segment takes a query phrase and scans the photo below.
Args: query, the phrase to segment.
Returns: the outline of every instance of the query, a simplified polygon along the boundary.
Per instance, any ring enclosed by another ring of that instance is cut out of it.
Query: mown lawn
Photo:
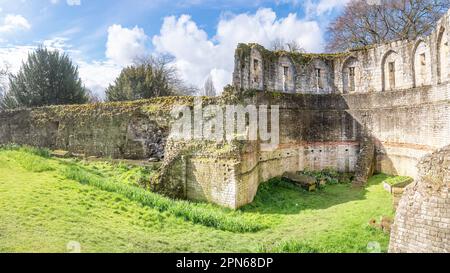
[[[370,219],[379,219],[383,216],[392,216],[392,199],[380,184],[386,177],[382,175],[372,178],[365,189],[352,188],[349,184],[330,185],[316,192],[310,193],[276,179],[262,185],[254,203],[236,212],[212,205],[170,200],[144,190],[145,182],[152,174],[152,170],[98,162],[92,163],[52,158],[39,150],[19,149],[0,149],[0,252],[70,252],[72,242],[79,242],[82,252],[274,252],[366,252],[368,242],[378,242],[386,252],[389,239],[388,235],[367,225]]]

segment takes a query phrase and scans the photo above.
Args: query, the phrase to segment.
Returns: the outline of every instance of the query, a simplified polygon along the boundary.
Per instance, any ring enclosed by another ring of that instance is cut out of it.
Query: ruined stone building
[[[15,143],[42,146],[95,156],[144,160],[151,158],[164,159],[159,180],[153,184],[154,190],[174,197],[213,202],[226,207],[237,208],[252,202],[260,184],[287,171],[320,170],[329,168],[344,172],[356,172],[356,184],[364,184],[373,171],[396,175],[406,175],[417,179],[400,202],[392,234],[391,252],[421,251],[450,251],[450,206],[448,174],[450,135],[450,10],[437,24],[435,30],[428,36],[412,41],[398,41],[352,50],[337,54],[315,54],[272,52],[256,44],[240,44],[236,51],[233,77],[234,95],[207,99],[206,103],[223,105],[237,101],[243,105],[279,105],[280,143],[277,149],[268,151],[261,148],[261,141],[237,141],[221,143],[200,140],[183,142],[168,139],[170,124],[170,110],[174,104],[193,106],[193,97],[159,98],[145,101],[74,106],[57,106],[4,112],[0,113],[0,143]]]

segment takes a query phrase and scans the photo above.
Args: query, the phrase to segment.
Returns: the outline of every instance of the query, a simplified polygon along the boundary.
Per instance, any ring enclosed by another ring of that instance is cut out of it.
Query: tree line
[[[343,11],[328,27],[328,51],[343,51],[349,48],[360,47],[400,39],[415,39],[420,36],[427,35],[432,31],[436,22],[450,7],[450,0],[353,0],[346,5]],[[29,54],[17,74],[8,73],[8,67],[0,68],[0,110],[27,107],[35,107],[52,105],[80,104],[101,101],[98,97],[85,87],[79,75],[78,68],[72,61],[67,54],[41,47]],[[202,89],[185,83],[179,76],[177,70],[171,63],[172,59],[166,56],[150,56],[143,59],[138,59],[131,65],[123,69],[118,77],[105,91],[105,101],[126,101],[144,99],[163,96],[182,95],[192,95],[196,94],[210,96],[217,95],[211,75],[207,78]],[[279,38],[271,43],[272,50],[284,50],[292,52],[304,52],[297,41],[285,42]]]
[[[86,88],[79,75],[78,67],[72,61],[67,54],[54,50],[50,50],[44,47],[40,47],[34,51],[28,54],[28,58],[22,65],[17,74],[9,73],[7,65],[0,69],[0,110],[53,105],[59,105],[93,103],[101,101],[99,97]],[[133,65],[124,68],[114,82],[105,91],[105,100],[110,102],[117,101],[129,101],[163,96],[182,95],[192,95],[198,93],[197,88],[187,84],[181,80],[175,68],[170,64],[171,59],[163,56],[157,57],[150,56],[144,59],[137,59]]]

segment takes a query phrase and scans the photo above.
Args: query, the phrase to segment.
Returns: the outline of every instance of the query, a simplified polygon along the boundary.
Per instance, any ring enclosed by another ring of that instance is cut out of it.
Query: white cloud
[[[68,38],[62,37],[56,37],[51,39],[45,40],[42,43],[42,45],[50,49],[55,50],[53,49],[66,51],[66,50],[71,48],[71,46],[66,43],[70,40]]]
[[[143,29],[137,27],[137,26],[132,29],[125,28],[120,25],[111,25],[108,30],[108,37],[106,47],[106,56],[113,62],[120,65],[125,66],[131,64],[136,58],[148,53],[148,50],[146,45],[148,38]]]
[[[31,27],[31,25],[26,18],[21,15],[7,14],[3,20],[3,22],[0,26],[0,33],[9,33],[14,32],[20,30],[29,30]]]
[[[77,6],[81,5],[81,0],[68,0],[66,1],[68,5],[73,6],[77,5]]]
[[[81,5],[81,0],[66,0],[66,3],[70,6],[77,6]],[[59,0],[51,0],[49,1],[53,4],[57,4],[61,1]]]
[[[87,88],[91,90],[100,97],[103,98],[105,97],[105,90],[109,85],[109,84],[113,83],[117,76],[120,74],[122,67],[109,61],[93,61],[89,62],[81,60],[78,60],[77,63],[79,67],[79,71],[80,77],[83,81]]]
[[[9,67],[11,71],[9,72],[14,72],[14,73],[18,71],[21,65],[23,60],[26,60],[28,53],[34,50],[36,48],[32,46],[12,46],[10,47],[0,47],[0,60],[2,60],[2,62],[6,63]]]
[[[310,17],[324,16],[328,15],[338,8],[342,8],[343,7],[351,1],[352,0],[314,0],[316,1],[310,0],[308,0],[303,3],[307,16]]]
[[[254,14],[244,14],[234,15],[222,18],[218,25],[216,35],[210,39],[204,30],[200,29],[190,16],[184,15],[177,18],[173,16],[165,18],[159,35],[153,36],[153,43],[157,52],[172,54],[175,58],[175,63],[185,81],[200,87],[210,74],[217,90],[221,90],[225,84],[231,83],[231,76],[234,65],[234,51],[238,43],[256,42],[268,47],[273,40],[280,39],[287,41],[295,40],[308,51],[316,52],[323,50],[323,35],[318,23],[311,20],[302,20],[295,14],[290,14],[284,18],[278,18],[272,9],[260,9]]]

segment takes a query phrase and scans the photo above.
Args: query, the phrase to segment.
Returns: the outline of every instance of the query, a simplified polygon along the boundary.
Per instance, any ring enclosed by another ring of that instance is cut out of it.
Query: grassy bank
[[[390,195],[384,191],[381,182],[386,177],[380,176],[374,177],[365,189],[356,189],[347,184],[330,185],[314,193],[309,193],[276,179],[262,185],[254,202],[238,211],[234,211],[207,204],[171,200],[145,190],[145,180],[152,175],[153,170],[99,162],[95,163],[51,158],[45,150],[23,148],[0,149],[0,252],[67,252],[71,250],[70,242],[80,242],[82,252],[303,252],[366,252],[368,242],[378,242],[385,252],[390,236],[368,225],[369,219],[378,219],[384,215],[392,215]]]

